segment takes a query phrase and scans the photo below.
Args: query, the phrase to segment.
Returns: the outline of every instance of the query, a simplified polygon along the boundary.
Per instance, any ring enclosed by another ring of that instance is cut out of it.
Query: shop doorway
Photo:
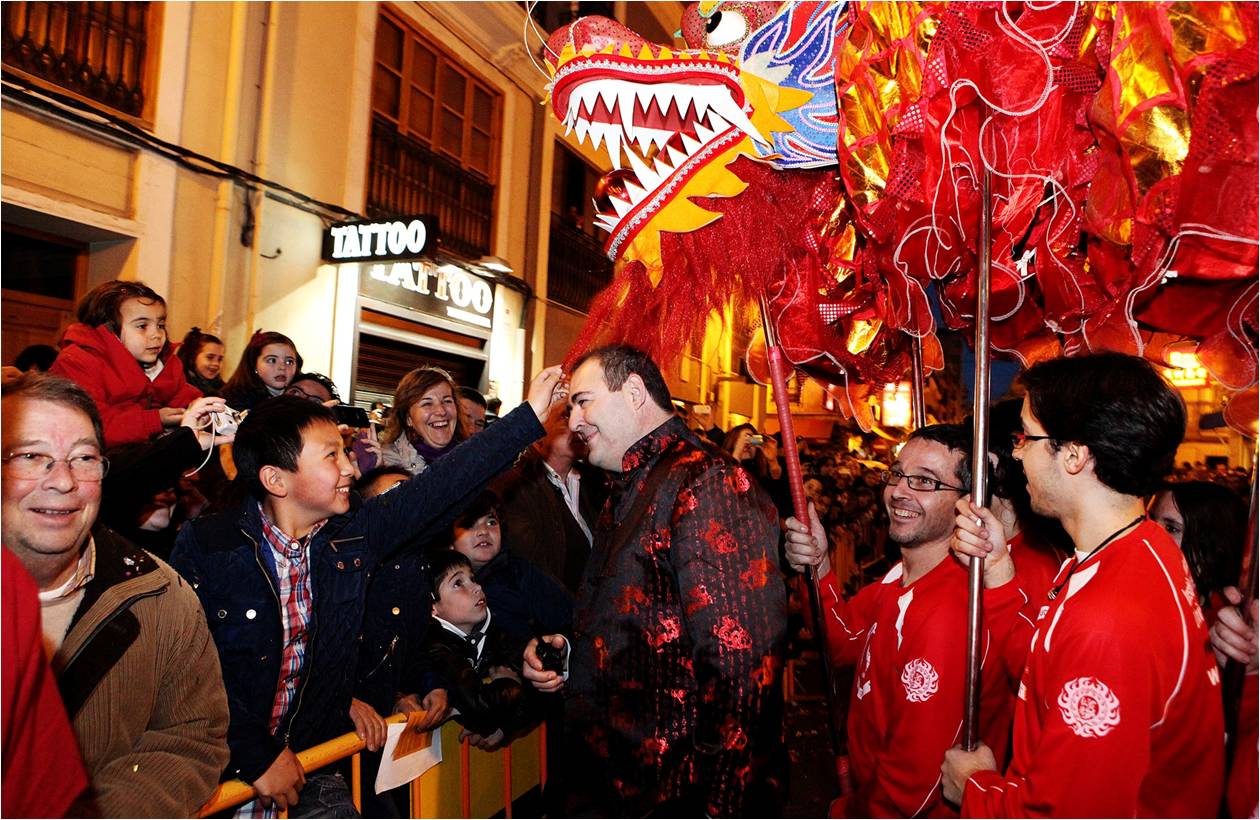
[[[364,332],[359,337],[357,366],[352,402],[366,408],[378,401],[390,406],[397,383],[412,369],[426,365],[434,365],[447,370],[458,385],[480,388],[483,382],[487,361],[417,345]]]
[[[1,237],[4,267],[3,286],[0,290],[0,357],[4,364],[11,364],[20,352],[29,345],[42,344],[56,346],[62,332],[73,321],[76,300],[82,295],[87,277],[88,249],[86,245],[35,231],[6,227]]]

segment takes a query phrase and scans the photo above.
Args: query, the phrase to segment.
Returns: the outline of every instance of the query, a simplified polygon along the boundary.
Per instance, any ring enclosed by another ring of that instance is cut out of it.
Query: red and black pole
[[[782,438],[788,481],[795,517],[808,525],[809,519],[800,461],[790,409],[790,400],[786,384],[787,374],[784,360],[766,298],[763,294],[760,298],[760,308],[765,335],[772,390],[775,400]],[[824,684],[824,696],[829,718],[827,724],[842,794],[852,791],[844,736],[843,715],[839,708],[840,700],[827,637],[816,569],[811,566],[806,569],[806,584],[813,631],[818,641]]]

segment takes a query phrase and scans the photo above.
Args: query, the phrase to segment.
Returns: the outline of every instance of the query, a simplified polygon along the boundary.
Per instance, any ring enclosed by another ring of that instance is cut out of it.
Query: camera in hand
[[[367,411],[363,408],[345,404],[337,404],[331,408],[337,423],[346,425],[352,428],[367,428],[370,423]]]
[[[540,635],[535,650],[535,652],[545,671],[551,671],[559,674],[563,674],[565,652],[563,648],[555,648]]]
[[[227,407],[222,411],[210,413],[212,429],[215,435],[230,435],[236,432],[240,422],[248,411],[237,411]]]

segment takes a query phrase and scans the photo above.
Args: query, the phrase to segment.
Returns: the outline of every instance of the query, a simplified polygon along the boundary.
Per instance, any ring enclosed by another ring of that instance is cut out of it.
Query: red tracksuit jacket
[[[964,817],[1216,817],[1222,792],[1224,741],[1220,680],[1188,568],[1176,545],[1158,525],[1146,520],[1128,535],[1107,546],[1079,568],[1067,563],[1055,579],[1056,597],[1035,599],[1013,626],[1031,639],[1004,642],[1003,646],[1020,647],[1027,657],[1016,706],[1012,761],[1005,774],[991,771],[976,773],[964,787]],[[1016,581],[992,592],[1020,597]]]
[[[158,409],[165,407],[183,408],[203,393],[186,382],[181,361],[172,353],[166,352],[163,371],[151,382],[138,362],[106,326],[94,327],[75,322],[67,328],[61,340],[61,350],[50,371],[72,380],[84,388],[93,399],[102,418],[107,447],[143,441],[163,431]]]
[[[849,601],[842,600],[833,573],[823,579],[821,591],[834,663],[857,666],[848,717],[849,752],[856,791],[832,806],[834,815],[856,817],[955,817],[958,813],[942,800],[939,784],[944,751],[961,742],[966,664],[967,570],[949,556],[936,567],[907,587],[902,585],[902,564],[898,564],[879,582],[868,585]],[[986,634],[982,669],[981,736],[1001,758],[1006,749],[1013,704],[1013,689]],[[1007,595],[1002,600],[1007,612],[986,610],[986,617],[1007,621],[1017,614],[1020,598]]]

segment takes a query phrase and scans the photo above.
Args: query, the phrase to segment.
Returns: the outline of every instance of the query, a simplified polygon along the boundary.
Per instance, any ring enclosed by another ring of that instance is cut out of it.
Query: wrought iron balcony
[[[142,116],[147,97],[145,85],[145,64],[150,2],[6,2],[3,6],[3,28],[0,34],[0,51],[5,66],[64,88],[132,116]]]
[[[612,281],[613,263],[607,258],[600,243],[584,231],[565,222],[564,216],[553,213],[551,217],[548,263],[547,292],[548,299],[586,313],[592,299]]]
[[[379,115],[374,115],[372,126],[366,211],[374,218],[423,213],[437,215],[442,247],[451,253],[474,259],[490,254],[495,186],[433,150],[420,141],[401,134],[393,123]]]

